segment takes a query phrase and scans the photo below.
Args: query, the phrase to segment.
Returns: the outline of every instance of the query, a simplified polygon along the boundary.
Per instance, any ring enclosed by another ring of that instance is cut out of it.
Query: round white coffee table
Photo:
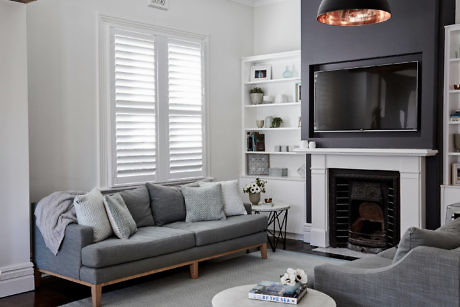
[[[278,307],[284,304],[248,299],[248,292],[256,285],[245,285],[227,289],[215,295],[212,300],[212,307],[256,307],[267,306]],[[316,290],[309,288],[307,294],[302,298],[297,306],[320,307],[336,307],[336,303],[332,298],[325,294]]]

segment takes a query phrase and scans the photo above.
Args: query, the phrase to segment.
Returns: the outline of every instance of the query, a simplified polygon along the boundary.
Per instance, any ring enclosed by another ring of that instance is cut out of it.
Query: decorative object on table
[[[308,149],[309,147],[309,141],[307,140],[302,140],[300,143],[300,145],[301,143],[300,148],[304,149]]]
[[[288,210],[290,209],[290,205],[286,204],[275,203],[271,206],[253,206],[252,210],[254,214],[268,213],[267,238],[269,245],[275,253],[279,242],[283,242],[283,249],[286,249],[286,239],[288,215]]]
[[[316,142],[312,141],[311,140],[308,144],[308,148],[311,149],[315,149],[316,147]]]
[[[289,145],[285,145],[285,152],[290,152],[290,146]]]
[[[258,128],[263,128],[264,126],[264,120],[256,120],[256,124]]]
[[[456,110],[450,114],[450,120],[455,122],[460,121],[460,110]]]
[[[445,222],[446,224],[455,219],[460,218],[460,203],[456,203],[454,204],[448,205],[446,211],[446,215]]]
[[[281,103],[285,102],[285,95],[278,95],[274,97],[276,98],[275,99],[274,102],[278,104]]]
[[[270,104],[274,102],[274,100],[273,96],[263,96],[263,104]]]
[[[287,177],[288,175],[288,169],[286,168],[269,168],[269,176],[278,177]]]
[[[460,90],[460,84],[454,84],[453,86],[455,90]]]
[[[307,284],[308,280],[307,274],[306,274],[304,270],[298,268],[296,269],[288,268],[285,273],[280,276],[280,281],[281,285],[285,286],[286,293],[289,294],[293,294],[300,286],[305,285]]]
[[[300,177],[305,178],[306,176],[306,165],[304,164],[297,169],[297,173],[298,173]]]
[[[169,6],[169,0],[149,0],[149,6],[155,8],[163,10],[168,10]]]
[[[279,117],[274,117],[272,121],[272,122],[271,128],[280,128],[282,123],[283,123],[283,119]]]
[[[282,150],[282,146],[281,145],[277,145],[274,147],[274,151],[277,152],[281,152]]]
[[[295,152],[298,148],[299,150],[299,146],[297,145],[290,145],[289,147],[288,145],[289,152]]]
[[[453,163],[452,166],[452,184],[455,185],[460,185],[460,163]]]
[[[256,88],[252,88],[249,93],[250,95],[250,99],[252,104],[255,105],[262,104],[263,100],[264,93],[263,89],[262,89],[258,87],[254,87]]]
[[[249,291],[248,296],[249,299],[265,301],[280,303],[288,304],[297,305],[300,301],[307,293],[307,285],[301,285],[296,288],[294,292],[290,293],[286,289],[290,287],[285,286],[278,282],[262,281]]]
[[[252,82],[259,81],[264,81],[271,80],[271,66],[269,65],[258,65],[256,66],[252,66],[251,69],[251,75],[250,79]]]
[[[280,148],[280,152],[286,152],[286,146],[285,145],[281,145]]]
[[[322,0],[318,10],[317,21],[324,24],[336,26],[357,26],[380,23],[389,20],[392,16],[390,6],[387,0],[360,1],[342,0]]]
[[[265,187],[266,183],[267,182],[259,178],[256,178],[255,182],[247,184],[243,189],[243,192],[249,194],[249,199],[252,205],[256,206],[259,204],[260,200],[260,193],[265,193],[266,191]]]
[[[456,152],[460,152],[460,134],[453,134],[454,140],[454,147]]]
[[[289,66],[286,66],[284,71],[283,74],[283,78],[292,78],[293,76],[293,70],[290,69]]]
[[[300,102],[301,100],[301,82],[296,82],[295,84],[294,97],[294,101],[296,102]]]
[[[265,198],[264,200],[266,204],[271,204],[272,202],[272,198]]]
[[[264,176],[269,175],[270,160],[268,154],[248,154],[247,157],[247,164],[248,175],[253,176],[259,176],[257,175]]]
[[[265,128],[271,128],[272,126],[273,121],[273,117],[271,116],[267,116],[265,119]]]
[[[255,132],[248,132],[247,135],[247,151],[257,151],[264,152],[265,150],[265,136],[263,133]]]

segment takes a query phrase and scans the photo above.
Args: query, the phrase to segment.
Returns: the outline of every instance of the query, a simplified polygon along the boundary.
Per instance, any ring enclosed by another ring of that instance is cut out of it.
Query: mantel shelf
[[[379,149],[357,148],[318,148],[314,149],[298,149],[294,151],[314,155],[349,155],[372,156],[421,156],[419,157],[428,156],[435,156],[438,152],[437,150],[425,149]]]

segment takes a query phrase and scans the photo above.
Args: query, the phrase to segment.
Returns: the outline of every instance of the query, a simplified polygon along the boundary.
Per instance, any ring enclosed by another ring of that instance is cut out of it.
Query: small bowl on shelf
[[[263,96],[263,104],[271,104],[275,101],[274,100],[273,96]]]
[[[455,90],[460,90],[460,84],[454,84],[453,86]]]

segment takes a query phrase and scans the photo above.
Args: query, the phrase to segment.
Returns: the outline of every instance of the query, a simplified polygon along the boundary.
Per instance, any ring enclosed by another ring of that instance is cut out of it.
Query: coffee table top
[[[284,305],[287,306],[292,306],[283,304],[265,301],[253,300],[248,298],[248,292],[256,285],[245,285],[227,289],[215,295],[212,300],[212,307],[260,307],[265,306],[280,307]],[[336,303],[332,298],[325,294],[316,290],[309,288],[307,294],[302,298],[297,306],[320,307],[335,307]]]
[[[253,205],[251,206],[252,210],[252,211],[259,212],[264,212],[281,211],[286,210],[290,208],[290,205],[281,203],[272,203],[274,204],[269,204]]]

